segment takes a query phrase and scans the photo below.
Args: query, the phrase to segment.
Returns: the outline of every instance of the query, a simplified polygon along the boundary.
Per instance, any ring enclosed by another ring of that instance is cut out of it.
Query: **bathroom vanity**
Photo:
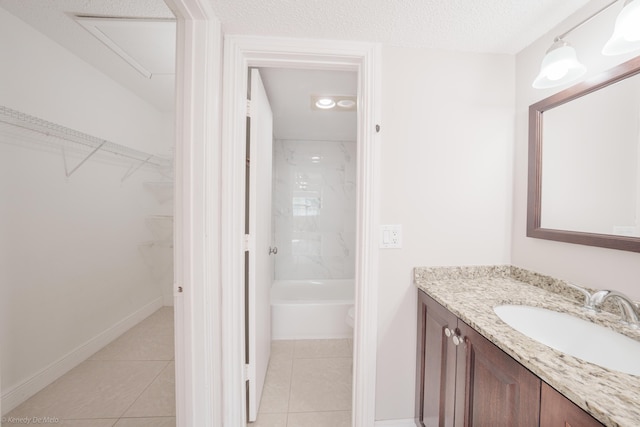
[[[550,348],[518,332],[502,321],[492,309],[497,306],[507,304],[536,306],[574,315],[612,328],[634,339],[640,339],[638,331],[620,324],[618,315],[607,312],[588,313],[581,309],[582,295],[562,281],[510,266],[466,267],[415,268],[414,278],[418,291],[418,332],[416,398],[415,418],[418,426],[554,426],[617,426],[630,427],[640,425],[640,382],[637,376],[604,368]]]

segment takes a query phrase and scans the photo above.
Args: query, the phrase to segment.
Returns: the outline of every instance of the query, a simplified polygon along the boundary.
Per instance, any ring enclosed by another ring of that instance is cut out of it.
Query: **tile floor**
[[[248,423],[247,427],[351,427],[352,371],[353,342],[349,339],[329,340],[273,341],[271,355],[257,421],[253,423]]]
[[[3,417],[2,427],[25,424],[25,420],[33,420],[31,424],[65,427],[175,427],[175,401],[173,307],[163,307],[28,400]],[[44,417],[50,417],[51,423],[42,423]],[[12,416],[17,422],[9,422]]]

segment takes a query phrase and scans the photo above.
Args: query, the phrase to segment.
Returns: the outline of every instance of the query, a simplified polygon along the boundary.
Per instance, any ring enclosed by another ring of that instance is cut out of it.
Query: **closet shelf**
[[[85,157],[71,170],[67,170],[65,156],[65,166],[67,177],[71,175],[91,157],[99,151],[114,155],[121,159],[135,162],[121,180],[123,181],[143,166],[151,166],[162,169],[169,169],[172,165],[170,160],[162,157],[137,150],[112,142],[105,140],[32,116],[0,105],[0,121],[14,127],[61,140],[70,142],[76,145],[76,149],[85,153]],[[40,141],[54,144],[53,140]],[[64,155],[64,144],[62,148]]]

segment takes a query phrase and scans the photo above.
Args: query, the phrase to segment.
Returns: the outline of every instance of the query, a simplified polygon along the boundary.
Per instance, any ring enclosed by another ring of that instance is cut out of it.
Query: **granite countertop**
[[[640,341],[640,331],[621,324],[619,315],[606,312],[590,313],[582,309],[583,295],[567,286],[565,282],[512,266],[477,266],[473,267],[439,267],[414,269],[414,281],[417,287],[422,290],[547,383],[608,427],[640,427],[640,377],[603,368],[550,348],[520,333],[502,321],[493,311],[493,307],[504,304],[516,304],[536,306],[571,314],[611,328]]]

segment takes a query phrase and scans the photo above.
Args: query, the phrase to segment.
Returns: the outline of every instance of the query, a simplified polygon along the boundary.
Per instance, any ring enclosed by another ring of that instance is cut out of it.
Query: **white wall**
[[[140,171],[124,182],[119,181],[129,167],[90,160],[66,181],[60,153],[24,146],[19,137],[3,137],[6,143],[0,143],[0,330],[0,351],[2,394],[6,395],[32,376],[150,303],[162,300],[162,289],[154,279],[138,248],[139,244],[153,238],[145,226],[145,216],[172,212],[170,207],[160,205],[143,188],[142,181],[159,179],[158,173]],[[0,104],[126,146],[164,155],[169,154],[173,138],[172,117],[157,112],[148,104],[0,8]],[[3,405],[3,412],[12,409]]]
[[[274,174],[273,203],[274,241],[278,251],[275,261],[275,280],[314,279],[353,279],[355,275],[356,197],[356,171],[357,157],[355,141],[281,140],[274,140],[273,170]],[[301,206],[304,202],[306,209]]]
[[[414,407],[416,334],[416,289],[412,282],[412,268],[418,266],[485,264],[504,264],[510,261],[510,231],[512,196],[512,152],[514,129],[514,60],[512,56],[455,53],[420,49],[384,47],[382,77],[382,117],[381,224],[403,224],[403,248],[380,250],[380,268],[376,408],[376,420],[413,418]]]
[[[553,37],[565,31],[604,5],[602,1],[592,1],[583,9],[517,55],[516,64],[516,141],[514,163],[514,211],[513,222],[512,263],[518,266],[573,282],[577,284],[594,288],[612,288],[626,293],[636,299],[640,299],[640,286],[638,280],[640,276],[640,254],[636,253],[530,238],[526,237],[527,150],[528,112],[529,105],[560,91],[565,87],[543,90],[532,89],[531,83],[539,71],[540,63],[545,52],[553,41]],[[580,60],[589,68],[586,79],[629,59],[635,55],[631,54],[618,57],[606,57],[600,54],[600,50],[612,32],[615,17],[622,6],[621,2],[571,34],[565,39],[574,45]]]

